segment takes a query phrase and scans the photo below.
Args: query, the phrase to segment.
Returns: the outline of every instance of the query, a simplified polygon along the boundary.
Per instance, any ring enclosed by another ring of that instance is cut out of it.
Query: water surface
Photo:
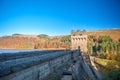
[[[24,52],[37,51],[43,51],[39,49],[0,49],[0,54],[3,53],[13,53]]]

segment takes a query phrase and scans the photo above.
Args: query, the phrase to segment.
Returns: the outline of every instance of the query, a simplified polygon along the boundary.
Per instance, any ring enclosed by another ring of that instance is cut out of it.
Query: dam
[[[0,80],[97,80],[101,80],[101,77],[89,55],[87,52],[87,36],[81,35],[73,35],[71,36],[72,44],[72,49],[60,50],[36,50],[28,51],[30,50],[21,51],[1,52],[0,55]]]
[[[68,66],[70,66],[71,56],[73,53],[73,58],[74,58],[78,59],[77,58],[79,52],[76,50],[72,51],[68,50],[49,50],[47,51],[36,51],[26,52],[14,53],[10,54],[4,53],[5,54],[0,54],[0,80],[9,80],[7,79],[12,80],[42,80],[46,79],[49,74],[54,73],[54,71],[60,70],[59,69],[57,69],[61,67],[61,70],[63,65],[63,69],[65,65],[66,66],[70,67]],[[77,54],[74,54],[75,53]]]

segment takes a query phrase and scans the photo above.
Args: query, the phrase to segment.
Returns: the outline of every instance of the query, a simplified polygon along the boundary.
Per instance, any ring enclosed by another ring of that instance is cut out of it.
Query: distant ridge
[[[3,49],[34,49],[34,47],[36,47],[40,49],[49,48],[59,49],[57,48],[61,49],[60,48],[64,49],[72,47],[71,46],[71,39],[70,35],[72,34],[68,34],[56,36],[50,36],[45,34],[43,35],[44,34],[40,35],[36,35],[20,34],[14,34],[11,36],[6,36],[0,37],[0,48]],[[100,36],[110,36],[112,39],[118,41],[116,40],[120,39],[120,28],[113,28],[113,29],[97,30],[86,31],[85,34],[87,34],[89,36],[96,36],[97,39]]]
[[[120,28],[114,28],[110,29],[106,29],[100,30],[95,30],[87,31],[87,35],[95,35],[96,37],[103,36],[109,36],[115,40],[118,40],[120,37]]]

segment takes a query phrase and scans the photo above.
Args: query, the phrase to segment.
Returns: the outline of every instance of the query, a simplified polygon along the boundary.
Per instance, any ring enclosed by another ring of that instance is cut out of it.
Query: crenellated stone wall
[[[54,72],[60,71],[61,65],[62,67],[62,68],[66,65],[68,65],[72,61],[71,59],[77,60],[79,58],[78,54],[79,56],[79,51],[77,50],[50,50],[48,51],[42,51],[26,52],[22,52],[18,54],[18,53],[9,54],[5,53],[4,54],[0,54],[0,80],[46,80],[47,77],[49,77],[49,75],[54,74]],[[56,75],[57,77],[57,74]]]
[[[79,49],[77,48],[80,47],[80,50],[83,52],[87,52],[87,35],[72,35],[71,37],[71,41],[72,45],[71,46],[73,50],[75,49]]]

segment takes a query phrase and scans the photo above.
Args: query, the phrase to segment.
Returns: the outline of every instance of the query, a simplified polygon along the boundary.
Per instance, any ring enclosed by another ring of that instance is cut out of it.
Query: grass
[[[99,64],[101,65],[97,65],[98,68],[101,73],[102,71],[102,73],[104,76],[104,80],[116,80],[120,79],[120,75],[119,77],[120,73],[120,62],[114,60],[110,60],[98,58],[96,58],[95,61]],[[102,66],[104,67],[101,67]]]
[[[109,64],[110,62],[113,66],[114,63],[114,66],[117,66],[120,68],[120,62],[114,60],[110,60],[98,58],[95,58],[95,61],[103,66],[107,66],[111,64]],[[116,67],[116,68],[117,68],[118,67]]]
[[[100,70],[101,72],[102,70],[102,73],[106,75],[110,73],[108,72],[111,72],[113,70],[120,69],[120,62],[114,60],[110,60],[98,58],[96,58],[95,61],[99,64],[101,64],[99,65],[103,67],[100,67],[98,66]]]

